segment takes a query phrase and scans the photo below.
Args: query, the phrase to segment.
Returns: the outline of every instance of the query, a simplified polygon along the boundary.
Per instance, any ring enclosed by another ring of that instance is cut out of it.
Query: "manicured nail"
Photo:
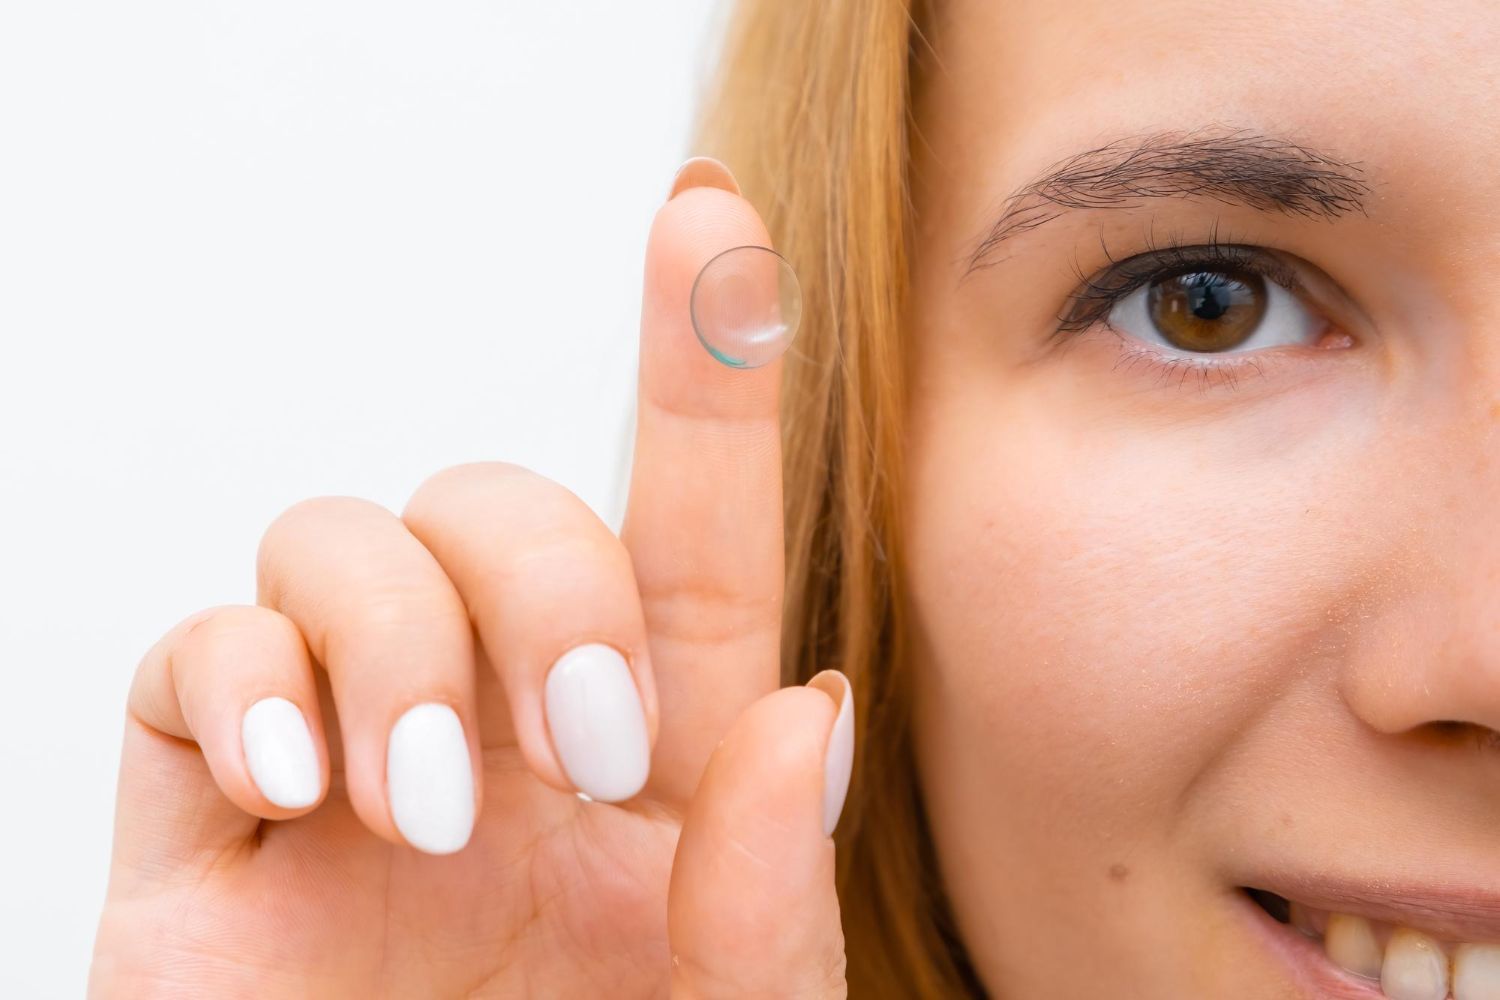
[[[269,801],[283,808],[300,808],[314,803],[320,794],[321,780],[319,761],[308,724],[296,705],[283,697],[268,697],[255,702],[242,718],[242,744],[248,769],[256,785]]]
[[[474,822],[474,783],[469,750],[461,722],[452,707],[438,703],[424,703],[407,710],[393,726],[388,743],[387,783],[390,806],[396,827],[410,845],[430,854],[445,854],[459,851],[468,842]]]
[[[545,682],[545,713],[554,748],[569,779],[580,792],[595,801],[614,802],[631,798],[644,786],[649,772],[650,748],[644,710],[628,664],[618,651],[605,644],[585,644],[566,652],[552,665]]]
[[[696,156],[685,161],[674,176],[667,201],[689,187],[715,187],[740,195],[740,189],[733,175],[723,163],[715,158],[704,156]]]
[[[838,670],[824,670],[810,679],[806,686],[817,688],[833,699],[838,708],[825,753],[824,768],[824,801],[823,820],[825,835],[831,835],[838,823],[847,794],[852,768],[854,748],[854,728],[852,688],[846,676]]]

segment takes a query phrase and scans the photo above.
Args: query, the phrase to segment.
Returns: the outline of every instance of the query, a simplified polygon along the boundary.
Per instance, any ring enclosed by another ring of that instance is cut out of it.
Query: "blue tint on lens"
[[[708,352],[721,363],[734,368],[751,368],[765,365],[779,357],[794,338],[800,321],[802,300],[800,286],[791,264],[772,248],[746,244],[726,250],[709,259],[695,279],[690,296],[690,315],[695,334]]]

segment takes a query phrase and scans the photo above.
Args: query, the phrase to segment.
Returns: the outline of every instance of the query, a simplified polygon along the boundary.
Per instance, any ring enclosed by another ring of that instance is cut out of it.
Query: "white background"
[[[124,699],[137,658],[171,624],[204,605],[253,601],[253,555],[264,525],[298,498],[329,493],[360,495],[398,509],[424,476],[451,463],[500,457],[563,481],[615,525],[627,469],[645,234],[687,146],[691,114],[714,58],[725,10],[707,0],[511,2],[504,0],[142,0],[12,0],[0,5],[0,635],[5,701],[0,707],[0,996],[79,997],[105,886]]]

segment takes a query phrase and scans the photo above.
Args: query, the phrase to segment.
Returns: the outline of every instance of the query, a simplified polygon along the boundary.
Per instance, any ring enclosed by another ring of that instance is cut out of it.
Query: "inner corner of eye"
[[[1354,336],[1332,321],[1326,319],[1322,321],[1315,340],[1309,345],[1318,350],[1340,350],[1354,348],[1358,343]]]

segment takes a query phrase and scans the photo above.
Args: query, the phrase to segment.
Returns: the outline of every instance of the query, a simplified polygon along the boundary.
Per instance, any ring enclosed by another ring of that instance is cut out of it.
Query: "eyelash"
[[[1100,322],[1123,343],[1140,342],[1108,325],[1107,317],[1117,303],[1136,290],[1157,280],[1186,273],[1205,272],[1252,273],[1273,281],[1302,298],[1306,290],[1293,267],[1260,247],[1219,239],[1216,226],[1206,242],[1186,245],[1173,238],[1158,244],[1148,234],[1145,251],[1118,261],[1104,248],[1109,265],[1088,276],[1074,264],[1073,270],[1080,284],[1057,319],[1058,325],[1052,336],[1056,340],[1070,340]],[[1180,389],[1191,375],[1197,375],[1199,388],[1207,389],[1216,378],[1233,388],[1242,373],[1264,374],[1262,364],[1248,352],[1218,358],[1168,354],[1153,347],[1135,347],[1124,352],[1116,366],[1144,362],[1163,378],[1181,374],[1176,380]]]

